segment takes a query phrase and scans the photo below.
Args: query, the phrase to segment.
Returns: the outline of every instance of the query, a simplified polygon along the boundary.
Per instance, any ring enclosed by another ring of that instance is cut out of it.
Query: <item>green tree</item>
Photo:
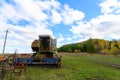
[[[91,56],[94,52],[95,54],[95,44],[91,38],[87,41],[87,52],[91,54]]]

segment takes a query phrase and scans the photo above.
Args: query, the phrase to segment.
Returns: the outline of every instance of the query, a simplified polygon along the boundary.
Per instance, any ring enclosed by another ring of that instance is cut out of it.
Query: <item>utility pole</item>
[[[3,57],[4,55],[5,47],[7,38],[8,30],[8,29],[4,32],[6,32],[5,39],[3,47]]]

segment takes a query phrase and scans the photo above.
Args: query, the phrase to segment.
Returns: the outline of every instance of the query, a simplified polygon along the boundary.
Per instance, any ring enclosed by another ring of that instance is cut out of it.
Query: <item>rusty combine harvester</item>
[[[55,53],[57,53],[57,49],[56,46],[57,40],[56,39],[52,39],[50,35],[39,35],[39,39],[34,40],[31,45],[31,47],[33,51],[33,53],[31,57],[26,59],[24,58],[18,58],[17,61],[18,63],[25,62],[26,62],[27,65],[35,65],[48,66],[52,66],[61,67],[61,56],[59,56]]]
[[[17,54],[17,50],[15,50],[15,53],[11,55],[7,55],[9,56],[6,58],[3,57],[5,56],[0,56],[0,69],[1,67],[0,71],[1,69],[0,74],[0,80],[3,80],[7,71],[11,71],[12,73],[20,75],[23,70],[27,71],[26,70],[26,67],[30,65],[35,65],[46,66],[50,66],[61,67],[61,57],[63,57],[59,55],[58,57],[57,53],[57,49],[56,46],[57,40],[55,39],[53,39],[49,36],[51,35],[39,35],[39,39],[34,40],[31,45],[31,50],[32,48],[33,52],[32,56],[28,57],[28,54]],[[18,57],[18,55],[22,55],[25,57]]]

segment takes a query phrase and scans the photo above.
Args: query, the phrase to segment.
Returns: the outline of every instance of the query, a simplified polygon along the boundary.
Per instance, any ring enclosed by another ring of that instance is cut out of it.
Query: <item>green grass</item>
[[[72,54],[74,55],[69,55],[63,54],[62,61],[62,68],[45,68],[37,67],[39,66],[33,67],[33,66],[28,68],[24,73],[19,76],[15,75],[10,75],[10,72],[7,72],[6,77],[8,79],[4,79],[6,80],[11,80],[9,79],[8,78],[12,77],[11,76],[15,79],[10,79],[13,80],[21,80],[22,77],[22,80],[119,80],[120,78],[120,70],[107,66],[97,63],[93,62],[93,60],[104,60],[109,61],[109,60],[114,62],[115,61],[119,62],[118,58],[110,59],[114,57],[108,56],[103,56],[91,55],[93,56],[87,55],[76,55]],[[18,78],[16,78],[14,77],[16,77]]]

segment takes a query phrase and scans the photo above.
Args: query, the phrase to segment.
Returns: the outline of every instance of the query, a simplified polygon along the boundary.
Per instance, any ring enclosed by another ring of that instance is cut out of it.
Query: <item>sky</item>
[[[32,52],[31,45],[32,41],[36,39],[38,39],[38,35],[49,35],[57,39],[57,46],[58,48],[63,45],[71,43],[75,43],[80,42],[86,40],[90,38],[105,39],[105,40],[120,39],[120,0],[0,0],[0,52],[1,54],[3,50],[3,46],[5,38],[6,31],[8,28],[8,33],[5,50],[5,53],[9,53],[7,52],[13,53],[17,48],[18,53],[27,53]]]

